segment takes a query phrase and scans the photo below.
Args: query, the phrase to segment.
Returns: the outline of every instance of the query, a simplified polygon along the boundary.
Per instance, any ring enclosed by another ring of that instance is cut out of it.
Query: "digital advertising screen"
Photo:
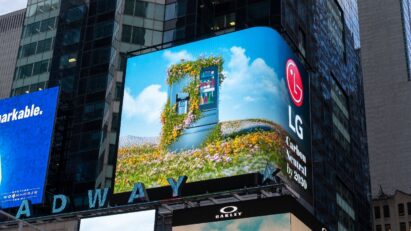
[[[280,35],[274,29],[263,27],[256,27],[129,58],[126,65],[124,94],[123,99],[114,191],[118,193],[132,190],[134,182],[143,182],[147,188],[168,185],[166,178],[177,178],[182,175],[188,176],[187,183],[260,172],[270,165],[281,169],[280,175],[294,190],[309,201],[311,197],[311,156],[309,79],[304,67]]]
[[[32,204],[37,204],[42,203],[48,165],[57,105],[59,92],[59,88],[51,88],[45,90],[1,100],[0,103],[0,208],[7,208],[19,206],[22,200],[30,200]]]
[[[318,224],[309,212],[300,207],[294,199],[288,197],[278,198],[228,203],[218,205],[214,205],[195,208],[190,208],[173,211],[172,231],[211,231],[218,230],[241,231],[305,231],[320,230]]]
[[[211,231],[218,230],[241,231],[312,231],[308,227],[292,214],[288,213],[283,214],[279,214],[254,217],[243,218],[231,220],[217,221],[208,223],[194,224],[190,225],[180,226],[173,227],[172,231]]]
[[[90,218],[81,219],[80,223],[80,227],[79,231],[141,231],[154,231],[155,225],[155,220],[156,210],[146,210],[148,211],[143,211],[128,213],[107,216],[103,216]]]

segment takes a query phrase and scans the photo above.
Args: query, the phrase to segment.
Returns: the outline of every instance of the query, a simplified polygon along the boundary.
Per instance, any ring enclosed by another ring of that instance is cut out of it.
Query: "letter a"
[[[24,200],[22,201],[16,216],[17,219],[21,219],[23,215],[27,218],[31,217],[31,202],[28,200]]]
[[[133,203],[135,199],[140,199],[144,201],[148,201],[148,196],[145,187],[143,183],[135,183],[132,192],[129,198],[128,203]]]

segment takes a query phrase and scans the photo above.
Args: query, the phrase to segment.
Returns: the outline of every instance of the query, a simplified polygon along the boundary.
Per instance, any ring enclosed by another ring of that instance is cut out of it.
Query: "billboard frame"
[[[257,26],[248,28],[247,28],[213,36],[202,37],[192,40],[187,41],[183,39],[151,46],[139,49],[125,53],[125,62],[122,75],[122,84],[119,111],[119,120],[118,125],[121,130],[122,119],[123,112],[123,108],[125,85],[128,59],[135,57],[169,49],[186,45],[192,43],[201,41],[234,33],[254,28],[267,28],[272,30],[279,34],[298,60],[301,66],[305,68],[307,83],[306,89],[308,90],[309,102],[308,106],[309,110],[308,115],[310,140],[309,141],[310,148],[307,150],[310,157],[310,171],[311,177],[306,179],[311,186],[310,197],[311,201],[305,201],[310,210],[314,206],[313,173],[312,142],[311,107],[311,78],[310,71],[312,68],[306,58],[299,52],[292,48],[288,41],[283,35],[289,36],[288,34],[271,27],[265,26]],[[114,193],[115,183],[116,185],[117,169],[117,165],[120,137],[120,129],[116,137],[116,145],[115,157],[116,163],[113,167],[113,179],[110,186],[113,190],[113,195],[122,193]],[[203,180],[200,182],[207,182],[222,179],[254,174],[257,179],[258,177],[258,173],[248,173],[246,174]],[[160,189],[168,190],[169,186],[154,187]],[[236,190],[233,188],[229,188],[226,190]],[[186,184],[198,183],[196,182],[190,182]],[[291,188],[292,193],[297,193]],[[260,183],[256,180],[256,186]],[[149,187],[148,191],[151,191]]]

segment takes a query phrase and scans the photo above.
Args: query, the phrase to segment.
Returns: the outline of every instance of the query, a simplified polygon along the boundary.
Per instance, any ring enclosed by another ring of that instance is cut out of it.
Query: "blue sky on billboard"
[[[55,114],[59,89],[57,88],[50,89],[6,99],[0,101],[0,170],[0,207],[4,208],[16,206],[20,205],[21,201],[28,198],[34,204],[42,202],[52,136],[55,119]]]
[[[187,60],[194,60],[200,57],[215,56],[221,55],[225,61],[223,74],[227,77],[220,91],[220,109],[219,113],[220,121],[236,120],[256,117],[266,119],[283,120],[287,119],[273,106],[280,104],[287,104],[289,100],[286,90],[284,79],[278,78],[278,74],[284,70],[276,70],[266,63],[279,63],[278,57],[274,56],[275,49],[282,49],[274,45],[263,49],[253,49],[263,44],[276,44],[276,37],[267,36],[267,33],[274,33],[269,29],[262,30],[248,30],[213,38],[176,47],[162,51],[135,57],[129,60],[127,64],[127,82],[124,95],[122,123],[128,125],[121,128],[121,136],[129,135],[143,137],[151,137],[158,136],[161,130],[161,124],[159,120],[161,112],[167,100],[168,87],[165,81],[167,74],[165,70],[173,64],[179,63],[182,59]],[[252,39],[256,43],[249,43]]]

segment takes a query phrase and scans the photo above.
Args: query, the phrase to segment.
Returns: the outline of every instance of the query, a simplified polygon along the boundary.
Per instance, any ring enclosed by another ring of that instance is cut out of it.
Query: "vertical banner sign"
[[[29,200],[33,204],[42,203],[51,144],[59,91],[58,87],[6,99],[0,101],[0,208],[18,207],[23,200]]]
[[[129,58],[125,74],[125,87],[122,109],[118,156],[116,170],[115,192],[132,191],[134,182],[140,182],[149,187],[167,186],[166,178],[176,178],[181,175],[187,175],[188,182],[193,182],[260,172],[269,165],[280,169],[280,176],[298,193],[310,203],[312,198],[311,173],[311,143],[309,81],[304,67],[280,35],[271,28],[256,27],[150,53]]]

